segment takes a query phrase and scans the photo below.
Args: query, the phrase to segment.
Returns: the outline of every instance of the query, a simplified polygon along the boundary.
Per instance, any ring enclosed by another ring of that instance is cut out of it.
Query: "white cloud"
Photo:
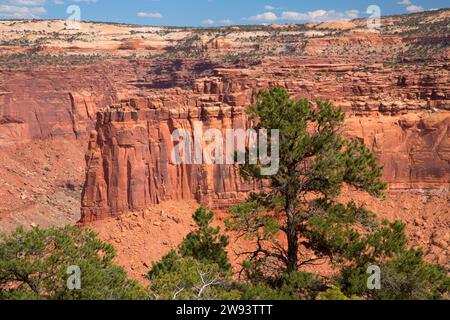
[[[348,10],[344,13],[348,16],[349,19],[355,19],[359,17],[359,10],[353,9],[352,10]]]
[[[234,22],[230,19],[223,19],[218,21],[220,22],[218,23],[229,25],[233,23]]]
[[[158,12],[138,12],[137,16],[139,17],[154,18],[158,19],[163,18],[162,14]]]
[[[332,10],[326,10],[321,9],[317,10],[308,12],[304,12],[286,11],[282,13],[281,18],[285,20],[301,21],[318,22],[327,21],[346,20],[356,19],[359,15],[359,11],[354,9],[352,10],[348,10],[343,12]]]
[[[39,18],[43,15],[46,14],[46,9],[43,7],[29,7],[23,6],[5,5],[1,5],[0,3],[0,17],[6,18],[19,19]]]
[[[275,8],[273,6],[267,5],[263,7],[265,8],[264,9],[268,11],[274,10]]]
[[[7,1],[9,4],[17,6],[38,6],[43,5],[48,1],[46,0],[11,0]]]
[[[420,6],[414,5],[410,5],[406,7],[406,11],[411,12],[420,12],[424,11],[424,8]]]
[[[422,6],[417,5],[413,4],[411,0],[402,0],[396,3],[400,5],[404,5],[406,6],[405,10],[408,12],[413,12],[411,13],[417,12],[421,12],[425,10]]]
[[[262,21],[274,21],[278,19],[277,15],[272,12],[264,12],[266,13],[258,14],[256,15],[249,18],[248,18],[249,20]]]
[[[202,20],[202,24],[211,25],[215,23],[215,21],[211,19],[207,19],[203,21]]]

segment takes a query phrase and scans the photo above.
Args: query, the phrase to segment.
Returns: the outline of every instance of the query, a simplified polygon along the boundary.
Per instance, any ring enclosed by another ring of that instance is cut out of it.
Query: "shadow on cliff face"
[[[179,59],[173,60],[157,60],[154,65],[150,67],[144,79],[136,81],[135,86],[140,89],[159,89],[180,88],[189,89],[193,88],[196,79],[203,77],[207,77],[212,75],[214,69],[223,65],[223,63],[208,61],[209,60]]]

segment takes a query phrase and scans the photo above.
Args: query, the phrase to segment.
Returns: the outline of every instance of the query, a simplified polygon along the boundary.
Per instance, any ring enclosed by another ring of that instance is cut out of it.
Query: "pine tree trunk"
[[[287,226],[288,253],[287,262],[287,272],[289,273],[297,271],[298,257],[298,237],[296,221],[294,214],[294,207],[292,201],[286,201]]]

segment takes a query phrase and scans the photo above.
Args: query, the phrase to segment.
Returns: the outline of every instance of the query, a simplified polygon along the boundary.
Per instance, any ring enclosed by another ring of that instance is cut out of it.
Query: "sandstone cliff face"
[[[391,188],[403,190],[420,189],[430,190],[439,189],[448,190],[450,177],[449,162],[450,89],[448,83],[448,64],[442,63],[418,68],[406,65],[387,68],[377,65],[363,67],[357,63],[349,64],[342,61],[315,57],[311,58],[299,58],[267,59],[250,67],[231,66],[214,68],[208,76],[199,71],[197,79],[192,79],[181,88],[177,80],[173,83],[174,87],[149,90],[155,83],[160,83],[162,74],[157,77],[147,74],[145,97],[137,97],[122,105],[106,109],[98,115],[96,130],[92,134],[87,160],[87,175],[82,204],[82,221],[86,222],[120,214],[125,211],[141,209],[164,200],[185,200],[194,199],[210,207],[222,208],[244,197],[247,192],[256,186],[247,186],[240,178],[234,166],[177,165],[171,162],[170,157],[174,144],[171,139],[172,130],[182,128],[192,133],[194,121],[202,121],[205,128],[216,128],[223,131],[229,128],[244,128],[248,126],[242,109],[253,102],[254,93],[263,88],[278,86],[286,88],[293,97],[330,99],[344,108],[348,115],[345,134],[350,137],[359,139],[372,148],[385,168],[384,175]],[[196,65],[191,61],[186,65]]]
[[[379,160],[380,164],[384,166],[384,178],[389,184],[391,190],[449,190],[450,186],[450,115],[446,113],[410,113],[405,115],[395,116],[387,116],[381,115],[376,118],[368,117],[350,117],[346,123],[346,135],[360,139],[374,151]]]
[[[224,137],[226,129],[246,129],[246,121],[241,109],[220,106],[210,107],[191,107],[166,110],[162,109],[151,109],[131,111],[121,111],[111,110],[98,114],[97,131],[92,132],[88,151],[86,158],[88,167],[82,203],[82,222],[87,222],[121,214],[130,210],[144,209],[149,206],[169,200],[196,200],[210,208],[222,208],[244,198],[247,192],[255,188],[240,179],[237,166],[222,164],[217,165],[195,164],[177,164],[172,156],[175,144],[172,138],[172,132],[176,129],[184,129],[191,134],[191,148],[193,148],[195,122],[201,123],[205,131],[212,128],[222,130]]]
[[[44,67],[33,69],[5,70],[0,73],[0,144],[22,143],[29,141],[59,137],[70,139],[79,139],[87,141],[90,132],[95,126],[97,112],[101,109],[142,92],[173,87],[191,87],[196,77],[206,75],[217,65],[208,61],[188,60],[145,60],[134,62],[129,62],[124,60],[107,62],[96,65],[72,67]]]
[[[203,114],[196,108],[182,115],[178,113],[152,110],[128,112],[111,111],[99,114],[97,130],[92,132],[87,159],[87,172],[82,205],[82,221],[87,222],[111,216],[115,216],[128,211],[144,209],[150,205],[157,204],[167,200],[196,200],[211,208],[224,208],[244,198],[248,191],[254,190],[256,186],[249,185],[240,178],[236,167],[229,165],[180,165],[173,162],[171,155],[175,144],[171,135],[174,129],[184,129],[194,133],[193,122],[202,120]],[[365,117],[352,117],[347,120],[345,134],[350,137],[360,139],[374,150],[384,168],[384,179],[390,183],[391,190],[448,190],[450,186],[450,140],[449,135],[450,117],[442,118],[437,114],[431,115],[383,116],[376,119]],[[222,131],[228,128],[246,128],[246,122],[241,112],[231,114],[231,109],[216,108],[216,110],[206,111],[208,120],[203,122],[205,128],[216,128]]]
[[[216,95],[224,102],[233,105],[243,105],[251,103],[253,94],[263,88],[274,86],[284,87],[295,97],[305,97],[312,100],[317,99],[330,99],[348,111],[361,113],[373,112],[392,113],[429,110],[435,109],[450,110],[450,104],[449,65],[446,61],[425,66],[404,65],[394,66],[384,66],[380,64],[366,64],[360,61],[349,63],[342,59],[334,58],[306,57],[291,58],[265,59],[258,65],[246,69],[238,68],[216,68],[212,77],[197,80],[195,89],[198,93]]]
[[[106,76],[107,72],[100,67],[91,67],[89,68],[63,68],[14,71],[2,71],[0,77],[0,145],[10,143],[57,137],[73,138],[85,135],[93,125],[99,107],[114,103],[117,99],[115,92],[109,80]]]
[[[234,106],[243,106],[251,103],[252,96],[257,90],[275,85],[287,88],[293,96],[298,97],[331,99],[348,111],[394,113],[418,110],[450,110],[449,65],[444,61],[422,66],[413,65],[385,66],[378,64],[367,65],[357,61],[349,63],[342,59],[313,57],[266,59],[253,64],[245,63],[230,64],[193,59],[181,60],[145,60],[134,62],[119,61],[84,67],[46,68],[32,70],[4,71],[0,75],[0,144],[58,137],[73,138],[86,137],[95,124],[95,115],[98,110],[109,105],[134,96],[149,96],[166,94],[163,105],[179,103],[172,92],[163,90],[177,87],[191,90],[191,99],[210,99]]]

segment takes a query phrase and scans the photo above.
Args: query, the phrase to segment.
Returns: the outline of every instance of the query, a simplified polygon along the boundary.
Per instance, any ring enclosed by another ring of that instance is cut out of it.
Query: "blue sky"
[[[237,24],[290,23],[316,22],[323,21],[349,19],[357,17],[367,17],[366,11],[368,6],[374,4],[380,7],[382,15],[397,14],[449,7],[449,0],[343,0],[318,0],[312,1],[298,0],[165,0],[5,0],[0,0],[0,18],[39,18],[66,19],[71,15],[67,13],[69,7],[75,5],[79,7],[82,20],[131,23],[151,25],[192,26],[210,26]]]

